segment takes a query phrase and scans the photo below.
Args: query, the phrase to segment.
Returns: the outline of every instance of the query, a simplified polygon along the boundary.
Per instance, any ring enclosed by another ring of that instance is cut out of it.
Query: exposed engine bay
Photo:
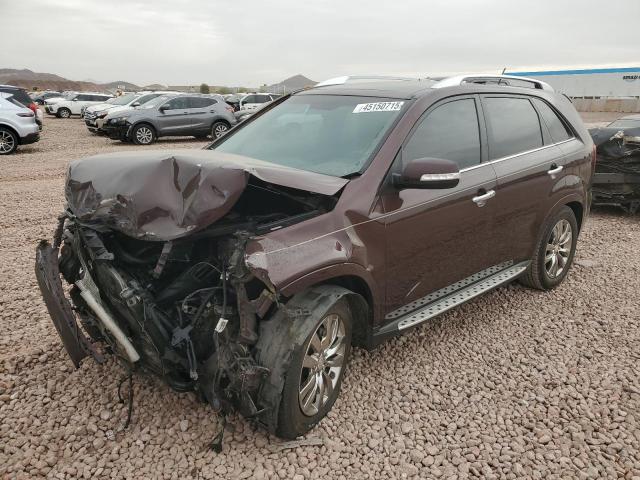
[[[313,217],[332,209],[337,197],[329,193],[342,185],[319,177],[320,185],[308,184],[320,193],[268,182],[282,172],[258,171],[247,173],[248,166],[235,168],[211,162],[204,168],[197,158],[178,159],[155,151],[156,158],[145,157],[134,166],[143,170],[142,176],[156,175],[156,182],[142,181],[131,173],[118,175],[119,163],[106,164],[101,175],[90,180],[82,178],[88,167],[84,160],[71,166],[67,180],[67,210],[61,217],[52,243],[40,242],[35,271],[50,314],[75,365],[88,354],[100,362],[103,357],[96,345],[102,344],[131,368],[141,368],[163,378],[176,391],[195,391],[217,411],[238,410],[243,416],[254,417],[264,409],[256,394],[269,369],[256,361],[254,349],[259,337],[258,322],[268,322],[283,300],[274,286],[255,277],[245,263],[245,247],[250,239]],[[58,271],[69,285],[73,314],[64,300]],[[91,341],[79,330],[72,317],[76,317]],[[166,200],[171,188],[173,197]]]
[[[631,213],[635,213],[640,210],[640,128],[623,129],[607,127],[589,130],[597,149],[597,161],[593,184],[594,205],[614,205],[619,206]]]

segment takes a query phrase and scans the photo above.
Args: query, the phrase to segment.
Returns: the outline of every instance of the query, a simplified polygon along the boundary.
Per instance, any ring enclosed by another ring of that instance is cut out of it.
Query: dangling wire
[[[119,382],[117,391],[120,404],[124,404],[124,400],[121,394],[121,388],[124,382],[128,380],[129,384],[128,399],[128,409],[126,422],[123,426],[122,430],[126,430],[130,424],[133,410],[133,370],[131,366],[129,366],[127,375],[124,376]]]
[[[222,414],[221,421],[222,425],[220,430],[214,438],[209,445],[210,449],[217,453],[221,453],[222,449],[222,443],[225,429],[226,425],[226,415]]]

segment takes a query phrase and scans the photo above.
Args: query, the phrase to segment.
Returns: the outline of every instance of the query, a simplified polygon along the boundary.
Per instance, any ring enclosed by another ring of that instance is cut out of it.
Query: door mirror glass
[[[408,161],[404,166],[401,173],[397,174],[393,174],[393,184],[398,189],[441,189],[452,188],[458,185],[460,177],[458,166],[456,163],[450,160],[435,158],[419,158]]]

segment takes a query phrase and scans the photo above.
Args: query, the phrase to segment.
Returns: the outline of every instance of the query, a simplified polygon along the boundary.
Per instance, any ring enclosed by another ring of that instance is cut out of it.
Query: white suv
[[[267,103],[272,101],[280,97],[274,94],[260,93],[251,93],[242,98],[239,103],[239,111],[250,111],[255,110]]]
[[[39,129],[34,112],[17,101],[13,97],[10,93],[0,92],[0,155],[6,155],[12,153],[21,145],[30,144],[39,141]]]
[[[55,103],[46,102],[45,107],[46,112],[51,115],[55,115],[59,118],[68,118],[72,115],[80,115],[82,108],[105,102],[112,97],[111,95],[96,93],[79,93],[72,96],[68,99],[62,100]]]

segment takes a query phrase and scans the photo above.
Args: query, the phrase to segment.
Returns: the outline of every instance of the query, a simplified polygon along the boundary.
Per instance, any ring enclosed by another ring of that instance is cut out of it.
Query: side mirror
[[[139,102],[135,102],[130,105],[133,107],[137,107],[141,105]]]
[[[458,185],[460,179],[460,175],[458,167],[456,163],[450,160],[434,158],[420,158],[409,161],[404,167],[401,174],[393,174],[392,178],[394,186],[398,189],[443,189],[452,188]]]
[[[170,109],[169,106],[170,105],[164,104],[160,106],[159,109],[160,112],[165,112],[165,111]]]

